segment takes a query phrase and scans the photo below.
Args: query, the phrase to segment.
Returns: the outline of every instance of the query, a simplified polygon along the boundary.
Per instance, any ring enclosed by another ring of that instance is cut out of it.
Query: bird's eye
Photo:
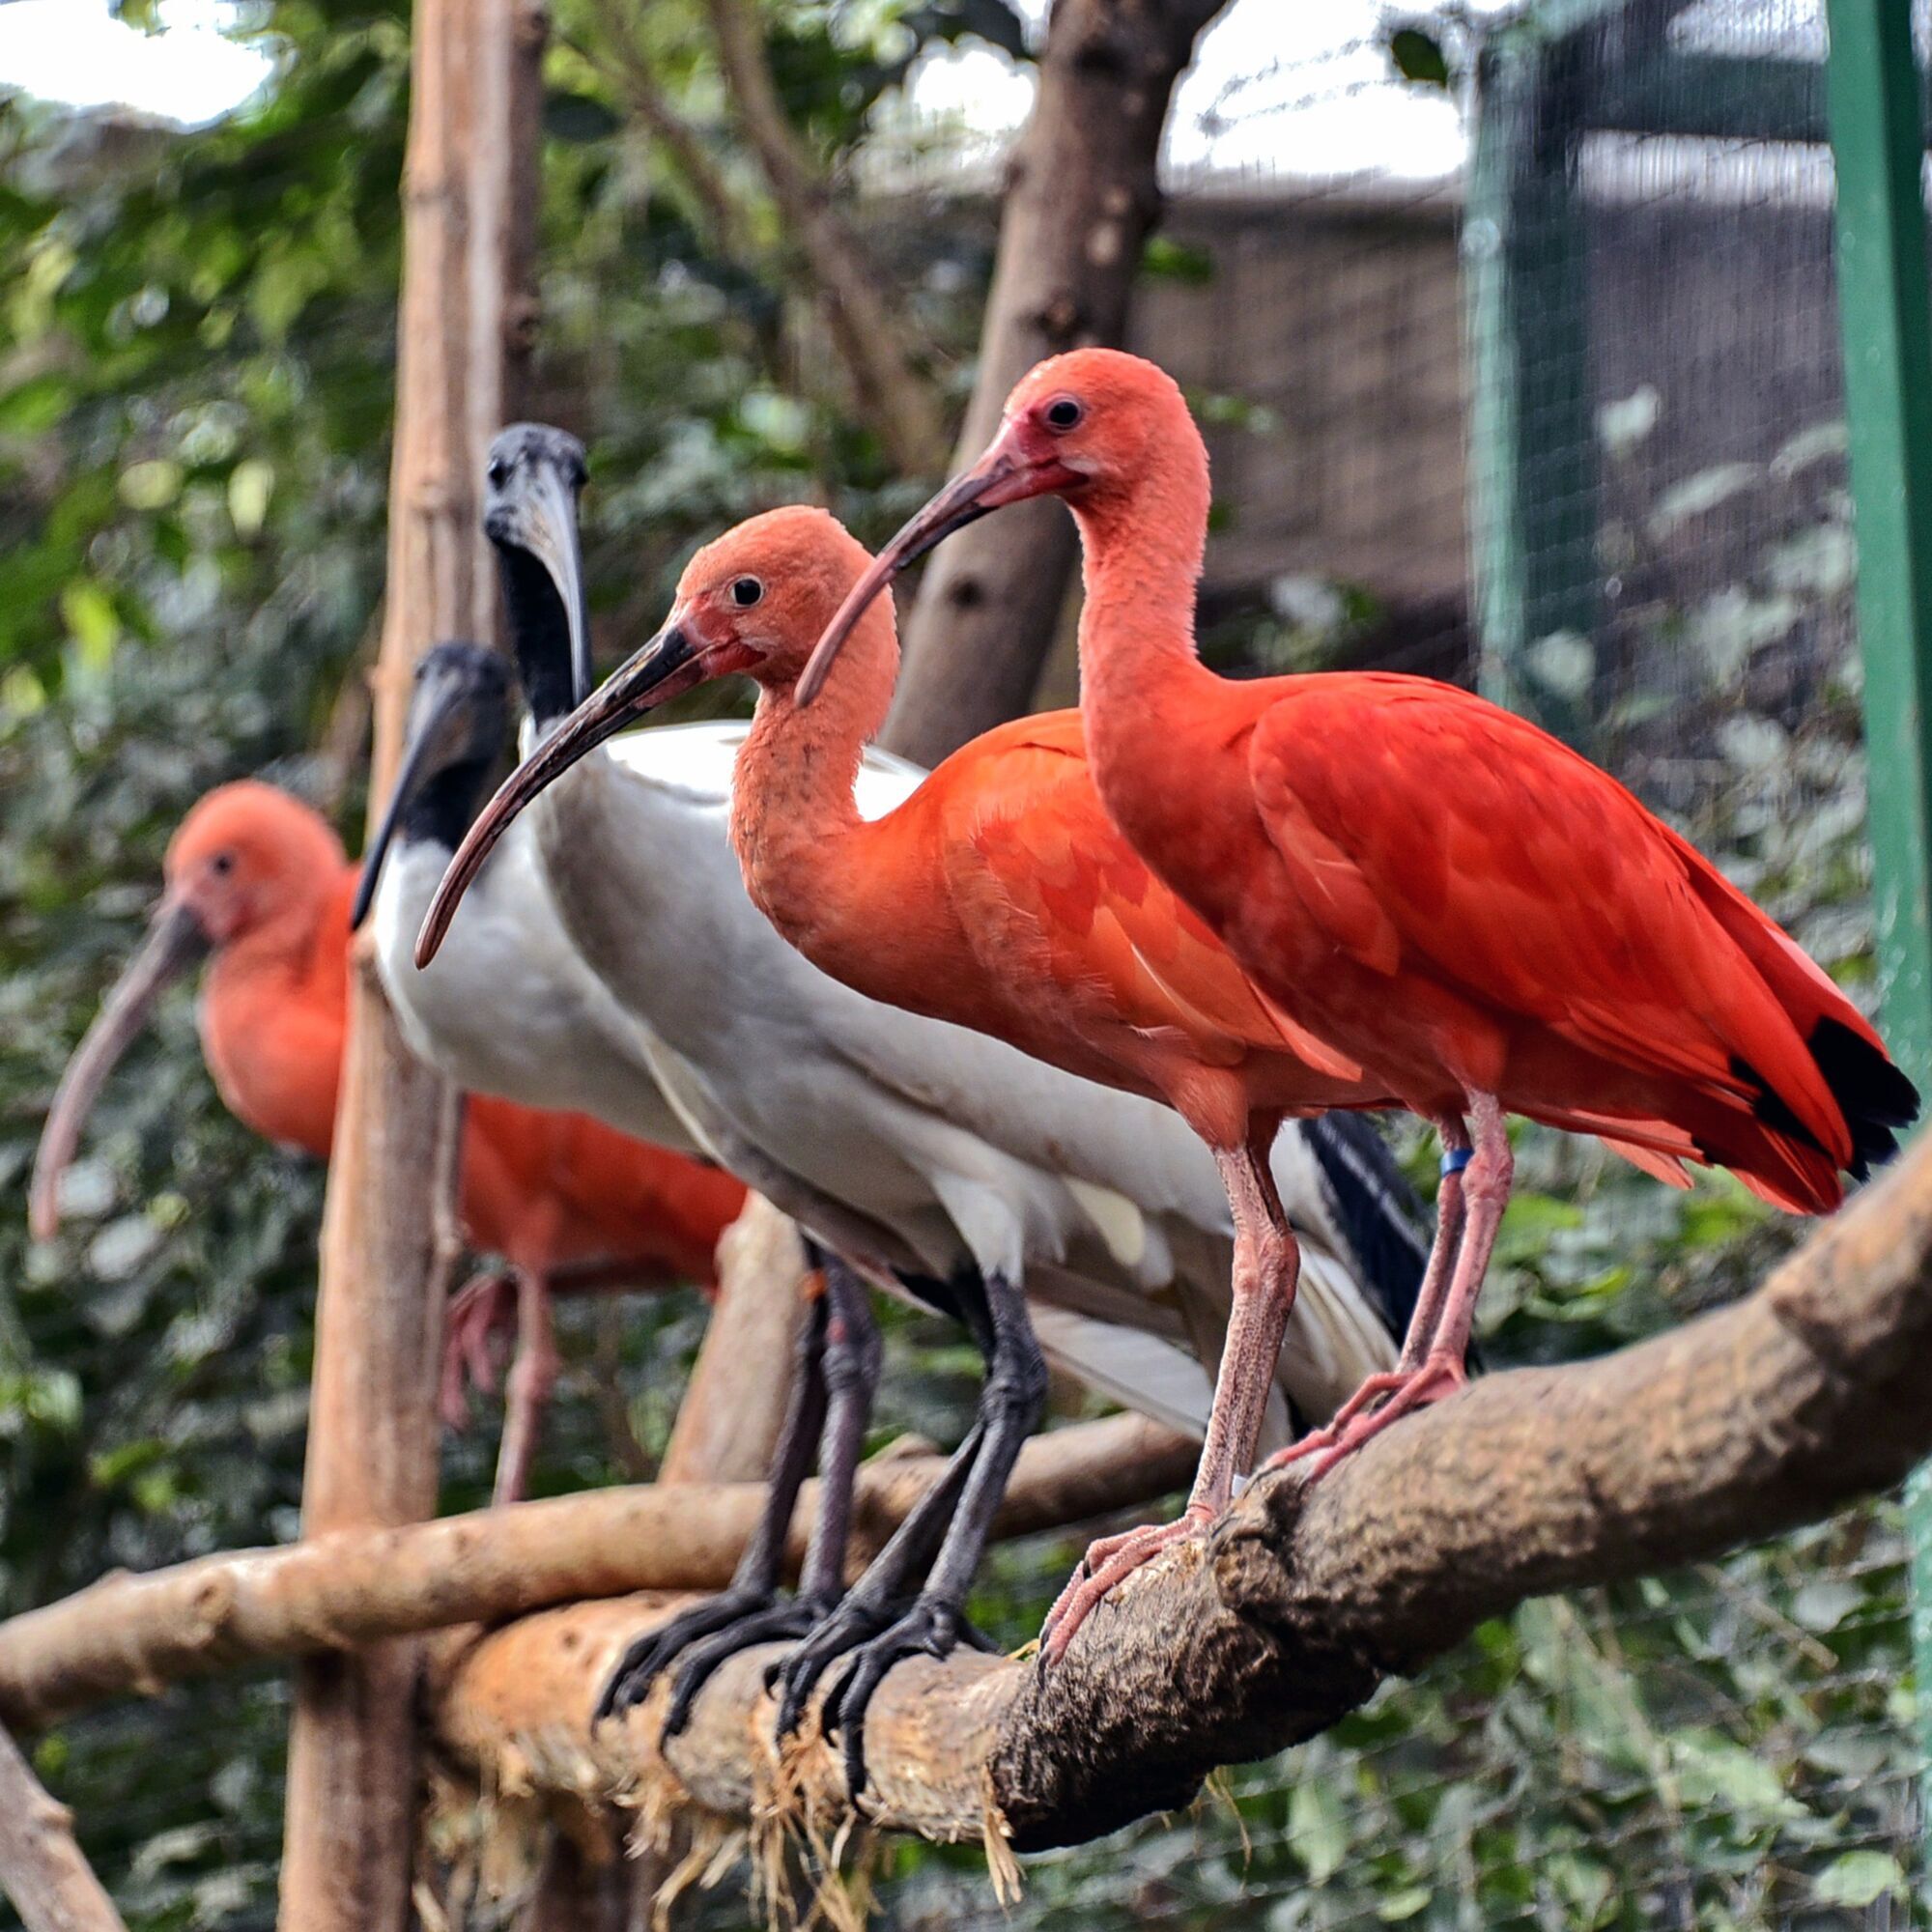
[[[747,576],[735,580],[730,586],[730,593],[734,603],[741,608],[750,608],[759,603],[764,595],[764,587],[758,579]]]
[[[508,480],[509,469],[507,463],[499,457],[489,462],[487,473],[491,488],[501,489]]]
[[[1044,418],[1048,426],[1057,431],[1067,431],[1077,426],[1084,417],[1083,406],[1071,396],[1062,396],[1051,402],[1044,412]]]
[[[223,851],[215,854],[211,861],[211,869],[216,876],[225,876],[233,871],[235,864],[235,858],[231,852]]]

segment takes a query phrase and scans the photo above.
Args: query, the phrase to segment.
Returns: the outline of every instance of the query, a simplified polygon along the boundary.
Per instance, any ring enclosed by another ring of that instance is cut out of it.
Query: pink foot
[[[1042,1652],[1048,1663],[1060,1661],[1082,1623],[1115,1586],[1164,1549],[1202,1532],[1212,1519],[1212,1512],[1202,1505],[1192,1505],[1173,1523],[1147,1526],[1094,1542],[1049,1611],[1042,1630]]]
[[[1360,1411],[1368,1406],[1402,1389],[1411,1378],[1400,1371],[1376,1373],[1368,1378],[1328,1422],[1267,1459],[1256,1474],[1271,1472],[1331,1448]]]
[[[1335,1466],[1403,1416],[1453,1395],[1466,1384],[1467,1375],[1463,1365],[1451,1356],[1432,1356],[1411,1374],[1394,1378],[1400,1383],[1380,1406],[1366,1413],[1358,1412],[1326,1444],[1305,1479],[1303,1489],[1311,1488]]]
[[[440,1388],[440,1408],[446,1427],[459,1432],[469,1424],[469,1395],[470,1388],[494,1395],[500,1372],[501,1338],[516,1327],[516,1283],[508,1273],[486,1273],[475,1276],[451,1297],[446,1311],[444,1344]]]

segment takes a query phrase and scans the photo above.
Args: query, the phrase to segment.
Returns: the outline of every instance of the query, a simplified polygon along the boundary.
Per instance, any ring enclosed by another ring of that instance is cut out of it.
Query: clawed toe
[[[758,1643],[796,1636],[821,1620],[826,1605],[810,1599],[777,1602],[767,1595],[747,1591],[727,1591],[694,1605],[632,1642],[606,1684],[593,1714],[593,1726],[620,1717],[645,1700],[656,1679],[675,1662],[680,1664],[663,1734],[673,1737],[684,1727],[696,1693],[711,1673],[729,1656]]]
[[[985,1637],[969,1625],[958,1610],[946,1602],[920,1599],[893,1625],[851,1651],[842,1677],[827,1697],[821,1717],[822,1730],[840,1741],[848,1795],[856,1801],[867,1782],[864,1744],[865,1718],[871,1699],[892,1670],[900,1662],[918,1655],[943,1659],[964,1640],[979,1648],[992,1648]]]
[[[1211,1511],[1196,1504],[1172,1523],[1147,1526],[1095,1542],[1091,1548],[1048,1613],[1043,1628],[1040,1653],[1041,1668],[1049,1667],[1064,1656],[1075,1634],[1091,1613],[1121,1581],[1167,1548],[1201,1533],[1212,1519]]]

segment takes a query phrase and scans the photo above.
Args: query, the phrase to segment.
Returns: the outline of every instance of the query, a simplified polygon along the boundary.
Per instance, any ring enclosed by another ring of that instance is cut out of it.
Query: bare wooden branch
[[[661,1483],[753,1481],[768,1468],[781,1424],[787,1391],[784,1366],[793,1360],[795,1332],[802,1318],[806,1259],[802,1241],[790,1220],[754,1194],[719,1243],[719,1295],[658,1476]]]
[[[371,811],[386,797],[400,753],[412,662],[439,639],[495,635],[495,577],[474,497],[488,441],[505,418],[531,343],[534,309],[528,292],[540,59],[547,18],[540,0],[419,0],[414,12],[386,609],[372,690],[376,725]],[[436,1509],[439,1435],[436,1406],[442,1298],[450,1254],[435,1206],[454,1180],[455,1110],[440,1082],[408,1053],[384,1001],[364,941],[351,978],[349,1030],[324,1224],[303,1513],[304,1534],[421,1520]],[[403,1932],[409,1921],[418,1777],[413,1695],[419,1662],[414,1645],[393,1641],[311,1662],[299,1673],[291,1737],[279,1922],[284,1932]]]
[[[26,1932],[125,1932],[124,1922],[73,1838],[71,1813],[45,1791],[10,1734],[0,1729],[0,1889],[16,1910]]]
[[[995,433],[1005,398],[1021,374],[1043,357],[1082,344],[1123,342],[1143,245],[1161,210],[1156,166],[1171,96],[1221,0],[1055,0],[1040,62],[1037,102],[1009,164],[994,274],[983,320],[974,395],[961,431],[956,463],[974,460]],[[1018,506],[950,540],[928,564],[906,632],[906,662],[884,741],[908,756],[932,765],[974,735],[1028,709],[1070,582],[1077,546],[1063,506],[1042,501]]]
[[[1090,1839],[1146,1813],[1185,1804],[1213,1766],[1259,1757],[1316,1734],[1363,1702],[1386,1675],[1409,1673],[1527,1597],[1664,1570],[1810,1520],[1898,1482],[1932,1446],[1932,1136],[1739,1304],[1591,1363],[1495,1375],[1377,1439],[1306,1495],[1294,1471],[1258,1482],[1210,1533],[1134,1577],[1093,1617],[1058,1668],[974,1655],[899,1665],[869,1706],[867,1812],[880,1824],[943,1838],[999,1837],[1017,1850]],[[644,1607],[605,1603],[528,1617],[476,1643],[445,1682],[436,1707],[443,1742],[492,1767],[513,1758],[530,1777],[579,1791],[662,1788],[667,1768],[691,1803],[731,1820],[771,1808],[763,1652],[733,1659],[710,1683],[688,1731],[658,1758],[656,1704],[592,1738],[585,1722],[593,1690]],[[837,1755],[812,1743],[785,1772],[796,1804],[837,1824],[845,1804]]]
[[[224,1553],[141,1576],[112,1575],[71,1597],[0,1623],[0,1722],[37,1729],[96,1702],[266,1658],[316,1654],[459,1623],[495,1621],[553,1604],[647,1589],[710,1590],[727,1581],[759,1506],[757,1484],[676,1487],[619,1488],[376,1530],[346,1530],[281,1548]],[[1021,1456],[1000,1520],[1001,1533],[1012,1536],[1084,1520],[1185,1486],[1196,1445],[1141,1418],[1124,1416],[1063,1429],[1031,1442]],[[855,1506],[855,1542],[880,1541],[940,1475],[944,1457],[880,1455],[863,1467]],[[793,1563],[802,1556],[816,1493],[806,1486],[790,1538]]]
[[[790,241],[815,287],[834,345],[850,378],[860,410],[875,427],[895,466],[916,473],[936,475],[946,457],[946,442],[935,394],[905,350],[910,325],[886,302],[880,279],[837,206],[816,160],[787,117],[769,69],[757,13],[748,0],[705,0],[735,118],[759,162]]]

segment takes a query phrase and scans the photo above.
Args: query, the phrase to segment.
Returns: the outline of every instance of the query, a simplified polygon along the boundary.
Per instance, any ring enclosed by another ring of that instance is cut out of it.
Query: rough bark
[[[803,1245],[791,1222],[755,1194],[721,1240],[719,1293],[693,1376],[678,1411],[658,1478],[662,1484],[756,1481],[768,1467],[781,1423],[795,1334],[803,1313],[802,1288],[807,1267]]]
[[[1034,362],[1078,345],[1122,343],[1143,245],[1161,210],[1156,164],[1173,89],[1224,0],[1056,0],[1048,26],[1035,108],[1009,162],[994,275],[983,319],[975,389],[957,444],[956,465],[973,461],[992,438],[1010,386]],[[1041,500],[1009,509],[948,541],[928,565],[906,633],[906,662],[883,742],[906,755],[932,765],[969,738],[1028,708],[1071,580],[1077,542],[1064,507]]]
[[[868,1813],[881,1825],[945,1838],[996,1837],[990,1856],[1093,1838],[1145,1813],[1185,1804],[1214,1766],[1264,1755],[1321,1731],[1362,1703],[1386,1675],[1410,1673],[1527,1597],[1665,1570],[1791,1527],[1896,1483],[1932,1446],[1932,1399],[1923,1369],[1932,1341],[1932,1137],[1741,1303],[1595,1362],[1494,1375],[1378,1438],[1307,1495],[1293,1470],[1257,1483],[1200,1544],[1186,1545],[1135,1577],[1088,1624],[1050,1676],[1032,1663],[974,1655],[900,1665],[867,1715]],[[689,1730],[660,1759],[656,1704],[590,1737],[589,1691],[637,1623],[629,1605],[598,1603],[527,1617],[471,1646],[440,1688],[436,1718],[445,1743],[476,1760],[582,1791],[640,1790],[735,1821],[769,1812],[774,1784],[761,1652],[731,1661],[703,1693]],[[834,1831],[846,1808],[838,1758],[814,1741],[784,1771],[793,1812]]]
[[[454,1624],[496,1621],[554,1604],[640,1590],[714,1590],[727,1581],[759,1506],[760,1486],[748,1483],[674,1489],[652,1485],[609,1490],[381,1529],[350,1529],[280,1548],[223,1553],[140,1576],[114,1574],[71,1597],[0,1623],[0,1722],[36,1730],[111,1696],[156,1693],[166,1683],[267,1659],[336,1651]],[[1016,1535],[1087,1520],[1185,1486],[1196,1445],[1139,1417],[1119,1417],[1059,1430],[1027,1445],[999,1520],[1002,1534]],[[939,1476],[946,1460],[938,1455],[895,1456],[887,1451],[861,1468],[853,1539],[860,1548],[881,1541]],[[815,1485],[806,1485],[790,1538],[793,1564],[801,1558],[815,1504]]]
[[[526,295],[540,57],[546,17],[539,0],[420,0],[413,14],[411,123],[405,171],[405,246],[385,618],[373,687],[376,729],[372,810],[393,782],[413,658],[441,637],[491,638],[495,629],[495,572],[480,533],[475,494],[488,440],[507,415],[528,347],[534,314]],[[323,1235],[313,1397],[303,1496],[304,1534],[423,1519],[435,1510],[438,1464],[436,1397],[441,1300],[450,1256],[430,1211],[453,1167],[454,1112],[440,1083],[406,1053],[364,949],[352,978],[349,1037]],[[280,1922],[287,1932],[401,1932],[409,1920],[417,1772],[412,1695],[419,1663],[413,1645],[392,1642],[310,1662],[299,1675],[290,1748]]]
[[[859,410],[875,427],[895,466],[921,474],[936,474],[947,450],[935,393],[906,352],[907,326],[881,294],[883,284],[852,230],[838,210],[817,161],[787,117],[769,69],[757,14],[750,0],[705,0],[725,82],[737,122],[759,163],[788,239],[819,300],[830,336],[852,384]]]
[[[45,1791],[11,1736],[0,1729],[0,1890],[16,1910],[25,1932],[125,1932],[124,1922],[73,1838],[71,1813]]]

